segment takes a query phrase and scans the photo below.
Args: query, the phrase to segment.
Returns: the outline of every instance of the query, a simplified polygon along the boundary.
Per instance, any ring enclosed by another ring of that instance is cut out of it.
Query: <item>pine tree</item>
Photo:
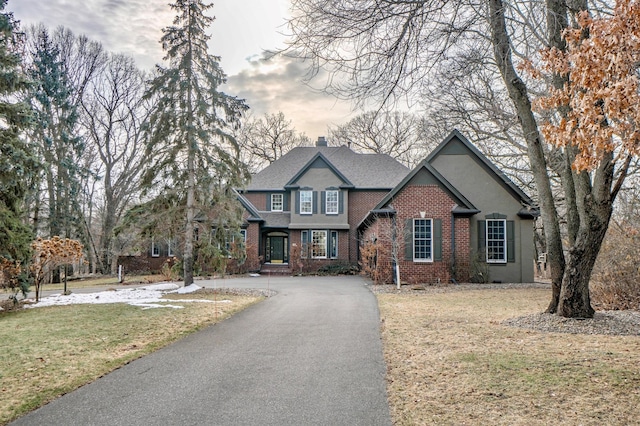
[[[22,221],[22,211],[24,199],[32,184],[39,165],[30,148],[23,138],[24,134],[30,123],[30,111],[27,104],[16,102],[18,92],[28,89],[28,82],[20,72],[20,57],[15,50],[19,41],[17,35],[17,24],[11,13],[0,13],[0,123],[0,196],[0,264],[0,273],[7,270],[20,271],[20,264],[26,265],[30,256],[30,246],[33,236],[31,229]],[[0,276],[0,285],[9,283],[11,287],[20,286],[25,291],[26,279],[19,280],[14,277],[5,278]],[[4,10],[7,0],[0,0],[0,11]]]
[[[207,42],[211,38],[204,31],[215,19],[204,14],[214,5],[204,3],[200,0],[177,0],[169,6],[177,12],[172,26],[163,29],[162,46],[166,53],[165,60],[170,64],[166,67],[157,66],[157,75],[152,81],[146,96],[157,99],[157,104],[149,122],[149,144],[147,150],[148,157],[153,159],[152,164],[145,176],[145,183],[156,190],[161,182],[164,193],[177,191],[186,192],[183,260],[184,270],[184,285],[190,285],[193,281],[195,218],[223,217],[227,215],[211,213],[217,208],[229,204],[220,200],[231,195],[230,188],[240,183],[246,176],[245,168],[239,163],[239,146],[230,131],[237,124],[242,113],[248,108],[243,100],[225,94],[218,89],[226,80],[226,76],[220,66],[220,57],[209,55]]]

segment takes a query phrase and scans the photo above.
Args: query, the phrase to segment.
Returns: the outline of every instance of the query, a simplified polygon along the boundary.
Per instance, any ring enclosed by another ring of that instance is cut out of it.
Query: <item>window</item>
[[[330,257],[333,258],[337,258],[338,256],[338,232],[336,231],[331,231],[330,248]]]
[[[244,252],[245,248],[246,240],[246,229],[240,229],[237,233],[233,233],[229,230],[225,230],[225,251],[230,258],[234,251],[237,253],[239,251]]]
[[[486,220],[486,254],[488,263],[507,263],[506,236],[506,220],[501,219],[499,220]]]
[[[327,231],[317,231],[313,230],[315,231],[311,231],[312,235],[311,246],[311,258],[327,258]]]
[[[313,192],[308,190],[300,191],[300,214],[312,214],[313,210]]]
[[[414,219],[413,234],[413,245],[414,243],[413,251],[414,255],[412,260],[416,261],[432,261],[432,219]]]
[[[307,258],[308,254],[308,240],[309,242],[308,236],[308,232],[307,230],[303,230],[302,232],[301,230],[301,250],[300,257],[303,258]]]
[[[160,255],[160,249],[158,245],[156,244],[154,239],[152,239],[151,246],[151,253],[152,257],[159,257]]]
[[[334,190],[329,190],[331,191],[326,191],[326,196],[325,194],[326,199],[325,204],[326,202],[326,214],[339,214],[338,195],[338,191]]]
[[[167,240],[167,256],[171,257],[174,256],[173,248],[173,244],[172,240]]]
[[[271,194],[271,211],[275,211],[279,212],[283,211],[283,194]]]

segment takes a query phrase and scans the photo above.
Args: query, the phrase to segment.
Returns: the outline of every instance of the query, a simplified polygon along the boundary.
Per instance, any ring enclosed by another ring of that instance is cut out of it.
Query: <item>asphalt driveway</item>
[[[14,425],[366,425],[391,425],[385,389],[385,369],[379,332],[379,315],[375,298],[359,277],[335,277],[275,278],[261,277],[248,279],[231,279],[224,282],[197,282],[198,285],[262,288],[274,289],[278,294],[228,319],[125,366],[17,420]]]

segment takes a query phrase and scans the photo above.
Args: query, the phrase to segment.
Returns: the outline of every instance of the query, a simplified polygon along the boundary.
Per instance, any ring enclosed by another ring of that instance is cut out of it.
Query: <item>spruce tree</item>
[[[33,239],[33,233],[22,217],[24,198],[32,186],[39,164],[24,138],[24,132],[29,126],[31,117],[28,105],[17,101],[18,94],[29,87],[25,76],[20,73],[20,57],[16,52],[19,41],[17,24],[11,13],[0,13],[0,123],[0,195],[0,262],[5,267],[0,266],[1,272],[6,272],[5,268],[16,272],[15,265],[22,265],[23,272],[30,258],[30,245]],[[26,278],[2,277],[0,283],[14,287],[19,286],[26,291]],[[7,1],[0,0],[0,11],[4,11]]]
[[[230,188],[241,183],[246,176],[245,168],[236,160],[239,156],[239,147],[230,130],[236,126],[242,113],[248,108],[244,101],[221,92],[219,88],[226,80],[226,76],[220,66],[220,57],[209,54],[207,44],[210,38],[205,31],[215,19],[205,14],[213,5],[204,3],[200,0],[177,0],[169,6],[177,13],[172,26],[163,29],[162,46],[166,53],[164,60],[168,62],[168,67],[158,66],[156,77],[152,80],[146,97],[156,99],[156,107],[149,121],[149,141],[147,149],[148,158],[152,159],[152,164],[145,176],[145,183],[156,190],[162,191],[165,197],[172,192],[180,192],[177,198],[184,200],[185,205],[183,262],[185,287],[193,282],[194,246],[196,222],[206,218],[227,216],[221,212],[213,213],[216,209],[229,204],[220,201],[231,196]],[[201,234],[208,231],[200,228]]]
[[[60,58],[60,48],[52,41],[46,28],[42,27],[36,36],[33,62],[30,68],[30,76],[34,82],[30,100],[34,113],[34,125],[32,137],[38,143],[40,154],[46,166],[45,173],[49,215],[48,230],[50,236],[72,237],[72,227],[80,222],[76,207],[80,184],[80,176],[84,171],[79,162],[85,148],[81,138],[76,135],[78,116],[76,107],[72,102],[72,87],[64,65]]]

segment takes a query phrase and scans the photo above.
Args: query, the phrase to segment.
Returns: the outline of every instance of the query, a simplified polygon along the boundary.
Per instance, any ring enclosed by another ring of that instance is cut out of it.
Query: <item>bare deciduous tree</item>
[[[81,123],[87,140],[96,156],[92,160],[93,169],[101,178],[94,189],[98,194],[89,205],[86,216],[90,229],[97,231],[95,236],[92,240],[97,257],[98,269],[104,273],[115,273],[118,252],[113,245],[113,230],[119,223],[125,209],[139,192],[141,172],[144,165],[142,130],[142,125],[148,117],[151,102],[142,100],[145,88],[145,76],[136,66],[132,58],[121,55],[112,55],[94,78],[88,83],[85,95],[81,101],[82,111]],[[94,212],[94,204],[101,221],[98,227],[92,227],[91,222]]]
[[[304,134],[299,134],[292,125],[292,121],[286,119],[284,113],[280,112],[276,113],[267,113],[262,117],[256,118],[252,116],[247,116],[238,132],[238,138],[240,143],[243,148],[243,159],[249,166],[251,171],[255,172],[267,165],[272,163],[288,152],[292,148],[309,144],[309,138]]]
[[[369,152],[388,155],[396,159],[409,167],[413,167],[422,160],[429,150],[435,146],[433,140],[429,140],[424,132],[423,120],[416,115],[407,112],[395,111],[370,111],[355,117],[345,124],[330,129],[329,138],[333,143],[346,145],[358,152]]]

